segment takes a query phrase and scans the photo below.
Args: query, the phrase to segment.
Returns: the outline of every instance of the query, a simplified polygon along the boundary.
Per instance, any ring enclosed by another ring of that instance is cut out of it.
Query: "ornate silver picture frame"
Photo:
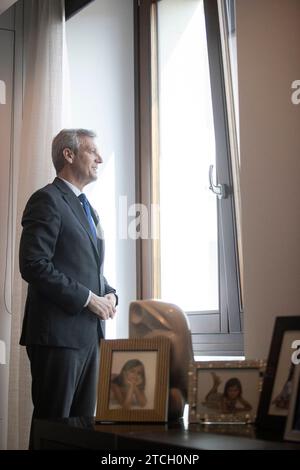
[[[263,381],[263,377],[266,364],[265,361],[257,360],[250,360],[246,361],[233,361],[195,362],[191,364],[189,374],[189,422],[194,423],[251,423],[255,421]]]

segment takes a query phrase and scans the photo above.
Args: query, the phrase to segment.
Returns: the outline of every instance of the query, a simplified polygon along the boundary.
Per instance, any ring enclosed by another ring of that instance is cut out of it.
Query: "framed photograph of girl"
[[[101,421],[149,421],[162,422],[167,421],[169,382],[169,365],[170,343],[167,338],[158,337],[150,339],[141,338],[114,340],[102,340],[101,345],[96,420]]]
[[[191,365],[189,380],[189,422],[216,423],[251,423],[255,421],[259,398],[262,385],[265,361],[217,361],[215,362],[196,362]]]

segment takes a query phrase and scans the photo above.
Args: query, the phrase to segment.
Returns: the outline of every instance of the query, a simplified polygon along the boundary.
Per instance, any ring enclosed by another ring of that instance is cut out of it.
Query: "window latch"
[[[226,184],[214,184],[213,179],[213,171],[214,167],[215,166],[211,165],[209,167],[209,189],[216,195],[218,199],[223,199],[227,198],[228,194],[228,189]]]

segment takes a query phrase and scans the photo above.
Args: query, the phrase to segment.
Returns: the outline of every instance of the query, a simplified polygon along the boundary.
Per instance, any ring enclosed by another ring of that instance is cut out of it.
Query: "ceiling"
[[[15,0],[0,0],[0,15],[12,5],[17,1]]]
[[[93,1],[94,0],[67,0],[65,1],[65,5],[66,19],[67,19],[72,16],[84,7]],[[0,0],[0,15],[4,12],[15,3],[16,3],[17,0]]]

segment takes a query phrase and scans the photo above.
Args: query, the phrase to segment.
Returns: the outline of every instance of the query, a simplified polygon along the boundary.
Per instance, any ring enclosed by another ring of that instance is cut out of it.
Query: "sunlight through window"
[[[166,0],[158,3],[159,110],[160,136],[160,197],[161,251],[161,295],[163,300],[170,300],[179,305],[186,311],[205,311],[219,309],[218,282],[217,206],[215,196],[208,190],[208,167],[215,162],[215,138],[214,131],[203,1],[190,1]]]

